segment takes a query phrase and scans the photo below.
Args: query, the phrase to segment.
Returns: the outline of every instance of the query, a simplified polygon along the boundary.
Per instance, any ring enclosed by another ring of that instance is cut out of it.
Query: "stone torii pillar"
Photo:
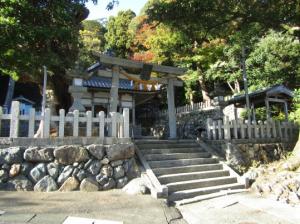
[[[117,112],[118,103],[119,99],[118,93],[119,85],[119,80],[120,70],[119,66],[115,65],[114,65],[112,69],[112,84],[110,92],[109,111],[110,112]]]
[[[174,80],[172,79],[168,79],[167,91],[168,107],[169,128],[169,137],[170,139],[174,139],[177,138],[176,120],[176,115],[174,98]]]

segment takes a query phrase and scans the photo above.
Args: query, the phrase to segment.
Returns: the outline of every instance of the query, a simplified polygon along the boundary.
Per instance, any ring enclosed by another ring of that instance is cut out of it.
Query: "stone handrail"
[[[289,139],[293,139],[297,134],[299,129],[298,125],[293,122],[289,121],[275,121],[271,119],[264,121],[253,121],[250,123],[247,122],[247,120],[241,120],[243,119],[229,121],[228,117],[225,117],[224,120],[220,120],[214,121],[211,118],[207,119],[207,126],[206,130],[207,134],[207,140],[221,140],[244,139],[284,139],[288,140]]]
[[[85,136],[88,137],[93,137],[93,127],[98,127],[98,137],[102,138],[106,137],[125,138],[129,138],[129,109],[124,107],[123,114],[111,112],[108,118],[103,111],[99,112],[99,116],[93,118],[92,112],[88,111],[84,114],[80,114],[78,110],[75,111],[66,115],[64,109],[59,110],[59,116],[55,116],[51,115],[51,110],[47,108],[44,115],[36,115],[34,108],[31,108],[29,115],[20,115],[20,103],[17,101],[13,101],[11,110],[11,114],[2,114],[2,109],[0,106],[0,138],[1,136],[1,120],[10,120],[9,129],[9,138],[15,138],[19,137],[19,133],[20,121],[28,121],[28,133],[27,137],[31,138],[34,137],[35,131],[35,125],[36,121],[43,121],[43,129],[42,133],[43,138],[50,138],[50,124],[54,122],[58,123],[57,130],[57,137],[61,138],[65,137],[65,130],[67,124],[71,126],[73,131],[71,137],[79,137],[79,129],[82,125],[86,129]],[[105,137],[105,129],[109,129],[110,135]]]

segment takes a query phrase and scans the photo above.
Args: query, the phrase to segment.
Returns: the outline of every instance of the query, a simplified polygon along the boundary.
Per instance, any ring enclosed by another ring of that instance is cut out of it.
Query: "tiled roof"
[[[112,78],[106,77],[91,77],[90,79],[86,80],[83,81],[83,85],[84,87],[95,88],[103,88],[110,89],[112,85]],[[129,80],[124,79],[120,79],[119,82],[119,89],[124,90],[134,90],[133,82]],[[139,89],[139,91],[147,91],[142,89],[142,85]]]

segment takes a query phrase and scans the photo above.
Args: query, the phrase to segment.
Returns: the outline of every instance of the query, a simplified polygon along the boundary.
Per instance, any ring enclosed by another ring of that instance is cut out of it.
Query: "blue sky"
[[[86,5],[90,11],[89,17],[86,19],[91,20],[107,17],[116,15],[120,10],[125,10],[129,9],[133,10],[138,15],[140,11],[147,1],[148,0],[119,0],[120,3],[112,10],[109,11],[105,9],[107,5],[109,1],[110,0],[99,0],[97,5],[94,5],[90,0],[87,5]]]

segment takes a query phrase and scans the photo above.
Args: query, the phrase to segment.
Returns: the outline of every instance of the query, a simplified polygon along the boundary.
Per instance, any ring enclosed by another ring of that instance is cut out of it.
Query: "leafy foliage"
[[[109,18],[107,26],[107,33],[105,34],[106,44],[106,48],[111,50],[117,55],[115,56],[123,57],[127,57],[132,54],[131,47],[131,46],[133,42],[133,33],[129,28],[129,26],[132,20],[135,16],[134,12],[130,10],[126,10],[128,11],[120,11],[117,16]]]
[[[292,107],[293,111],[290,113],[289,118],[289,119],[294,121],[297,122],[300,126],[300,89],[296,89],[294,92],[293,105],[293,109]]]
[[[10,75],[16,78],[22,75],[26,75],[34,76],[40,74],[40,68],[44,65],[51,69],[56,68],[68,67],[72,65],[76,58],[78,50],[78,38],[80,26],[80,22],[87,17],[88,11],[84,6],[85,1],[63,1],[59,0],[47,1],[43,0],[35,1],[13,0],[0,1],[0,73]]]
[[[95,62],[96,60],[92,53],[94,51],[99,52],[103,52],[105,49],[105,38],[104,36],[107,30],[106,29],[102,24],[97,21],[93,20],[86,20],[82,22],[83,28],[80,32],[80,40],[81,44],[78,58],[80,66],[85,68],[89,66]]]
[[[146,10],[148,18],[148,23],[156,23],[167,28],[164,36],[173,36],[174,32],[181,33],[182,41],[184,46],[174,48],[172,55],[176,55],[176,57],[170,57],[170,51],[166,54],[161,49],[161,45],[157,44],[151,50],[151,52],[161,52],[160,59],[169,58],[168,63],[172,63],[186,67],[191,70],[187,75],[187,82],[199,82],[201,87],[203,96],[208,94],[213,95],[213,88],[214,84],[219,82],[228,84],[232,92],[240,92],[241,72],[241,50],[243,46],[247,47],[248,53],[257,48],[256,44],[263,35],[271,28],[278,30],[282,30],[284,26],[295,25],[300,18],[299,1],[290,0],[286,1],[282,0],[277,1],[251,0],[244,1],[234,0],[215,1],[205,0],[201,1],[197,0],[153,0]],[[191,83],[187,83],[187,86],[192,86]],[[262,76],[255,80],[261,80]],[[193,90],[187,89],[188,93]],[[172,33],[166,31],[170,29]],[[252,81],[251,85],[256,85]]]
[[[270,31],[265,37],[261,38],[259,42],[255,44],[253,52],[251,52],[247,61],[249,77],[249,83],[255,88],[259,88],[276,84],[284,84],[288,86],[293,88],[296,84],[300,82],[300,45],[299,40],[292,35],[285,33],[280,32]]]

